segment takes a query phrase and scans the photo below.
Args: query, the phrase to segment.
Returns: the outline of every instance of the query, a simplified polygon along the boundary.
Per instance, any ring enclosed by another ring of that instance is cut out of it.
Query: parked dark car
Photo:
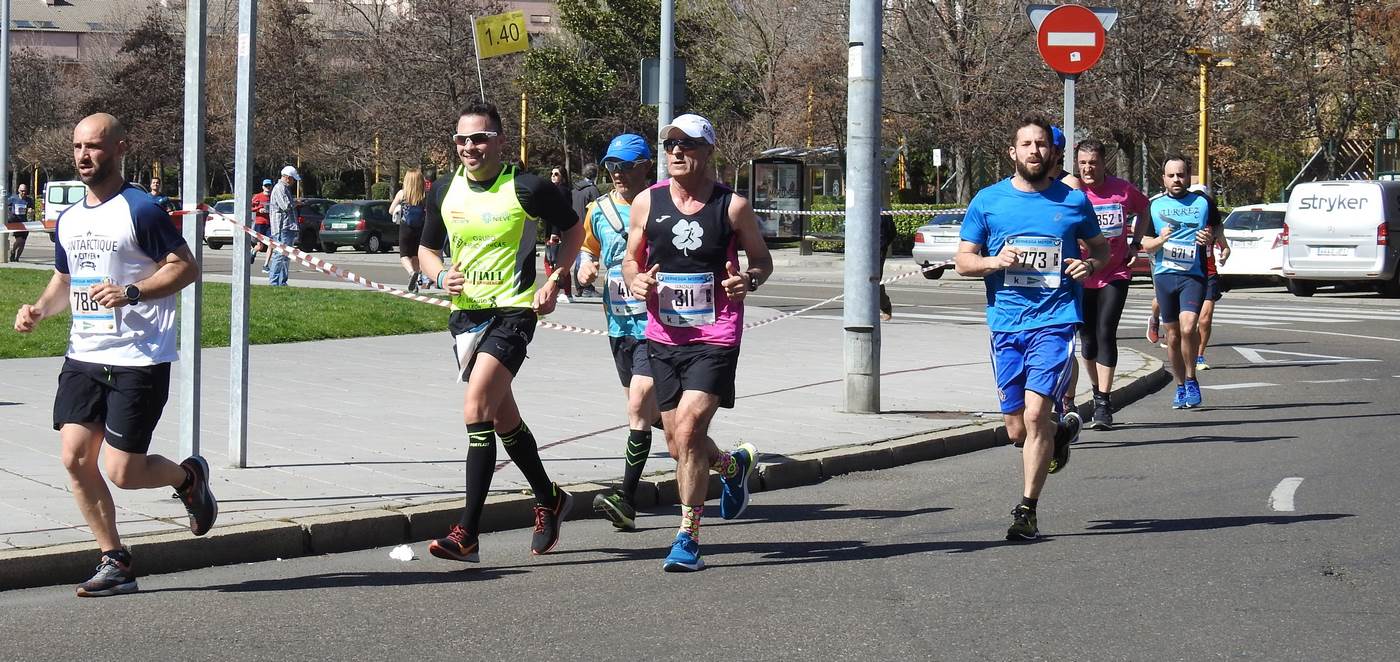
[[[395,246],[398,238],[398,227],[393,222],[389,212],[389,200],[356,200],[337,203],[329,208],[321,222],[320,239],[322,250],[328,253],[335,252],[339,246],[348,245],[370,253],[384,252]]]
[[[334,200],[322,198],[301,198],[296,200],[297,218],[299,230],[298,247],[307,253],[320,248],[319,234],[321,229],[322,221],[328,209],[337,204]]]

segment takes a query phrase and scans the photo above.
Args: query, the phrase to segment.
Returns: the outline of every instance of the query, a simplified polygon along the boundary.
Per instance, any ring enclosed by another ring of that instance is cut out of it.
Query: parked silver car
[[[964,212],[936,214],[927,224],[918,227],[913,238],[912,257],[916,264],[925,267],[932,265],[943,265],[940,267],[923,271],[924,278],[938,279],[951,267],[960,239],[959,234]]]

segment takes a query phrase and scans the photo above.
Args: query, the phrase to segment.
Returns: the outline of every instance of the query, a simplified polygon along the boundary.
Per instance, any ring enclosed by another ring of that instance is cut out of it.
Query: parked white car
[[[204,236],[206,245],[214,251],[233,243],[236,227],[233,221],[234,213],[234,200],[225,200],[215,203],[205,221]]]
[[[1282,275],[1283,245],[1281,235],[1288,203],[1274,203],[1241,206],[1234,208],[1224,222],[1224,235],[1230,247],[1230,257],[1224,264],[1218,266],[1218,272],[1224,284],[1231,285],[1249,281],[1266,281],[1283,285],[1284,280]]]
[[[965,212],[938,213],[926,224],[919,227],[913,237],[912,258],[921,268],[943,263],[943,268],[932,269],[922,273],[926,279],[939,279],[946,270],[950,269],[959,244],[960,228]]]

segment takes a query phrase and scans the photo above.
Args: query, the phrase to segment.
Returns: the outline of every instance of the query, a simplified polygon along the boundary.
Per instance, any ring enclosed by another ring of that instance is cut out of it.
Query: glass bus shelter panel
[[[803,208],[802,166],[798,163],[768,163],[754,162],[753,167],[753,202],[755,209],[768,210],[798,211]],[[771,212],[758,212],[765,236],[801,236],[800,216]]]

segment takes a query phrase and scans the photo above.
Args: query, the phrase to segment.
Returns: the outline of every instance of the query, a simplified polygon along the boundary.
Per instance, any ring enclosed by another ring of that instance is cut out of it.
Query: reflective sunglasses
[[[460,146],[465,146],[469,142],[472,144],[483,144],[493,138],[497,137],[500,133],[493,131],[483,131],[467,134],[458,133],[453,135],[453,141]]]
[[[699,138],[668,139],[664,140],[662,144],[665,151],[670,152],[674,150],[678,146],[687,151],[694,150],[709,143],[703,139]]]
[[[638,167],[647,162],[644,158],[641,160],[623,161],[619,160],[608,160],[603,162],[605,170],[610,173],[623,173],[628,172]]]

